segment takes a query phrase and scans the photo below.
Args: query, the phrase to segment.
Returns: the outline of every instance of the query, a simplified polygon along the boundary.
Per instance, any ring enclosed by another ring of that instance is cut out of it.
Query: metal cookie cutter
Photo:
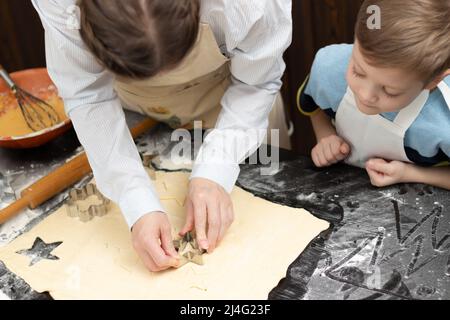
[[[67,207],[67,212],[69,217],[78,218],[83,222],[91,221],[95,217],[101,217],[107,214],[109,208],[110,200],[104,197],[98,190],[94,184],[87,184],[86,186],[80,189],[74,189],[70,191],[68,200],[66,201]],[[84,201],[93,195],[102,203],[94,205],[91,205],[85,210],[80,209],[79,202]]]
[[[195,234],[189,232],[182,238],[173,241],[174,246],[177,251],[181,257],[179,268],[190,262],[199,265],[203,265],[204,263],[202,255],[207,251],[200,249],[200,248],[197,242]]]

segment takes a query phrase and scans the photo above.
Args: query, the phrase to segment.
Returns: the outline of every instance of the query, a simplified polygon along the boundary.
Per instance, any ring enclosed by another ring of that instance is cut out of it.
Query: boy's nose
[[[366,105],[371,105],[375,104],[378,100],[378,98],[374,91],[370,90],[366,90],[362,89],[359,93],[360,93],[359,97],[360,97],[361,102]]]

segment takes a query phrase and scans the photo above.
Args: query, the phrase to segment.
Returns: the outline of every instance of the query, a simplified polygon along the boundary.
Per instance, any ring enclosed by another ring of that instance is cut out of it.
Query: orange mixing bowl
[[[46,129],[21,136],[0,136],[0,147],[18,149],[32,148],[41,146],[56,138],[69,130],[72,126],[71,121],[68,119],[60,123]],[[45,68],[40,68],[38,69],[32,69],[11,73],[10,76],[17,85],[26,91],[31,92],[41,89],[47,88],[53,84]],[[0,94],[9,92],[10,90],[4,81],[0,79]]]

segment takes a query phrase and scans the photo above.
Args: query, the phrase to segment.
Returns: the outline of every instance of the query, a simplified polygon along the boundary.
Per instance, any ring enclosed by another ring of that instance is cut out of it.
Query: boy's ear
[[[447,69],[444,73],[437,77],[428,85],[427,85],[425,89],[430,90],[430,91],[436,88],[439,84],[441,82],[448,76],[450,76],[450,69]]]

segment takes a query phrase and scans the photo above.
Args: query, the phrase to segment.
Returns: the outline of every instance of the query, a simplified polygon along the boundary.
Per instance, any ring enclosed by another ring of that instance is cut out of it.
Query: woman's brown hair
[[[116,75],[138,79],[153,77],[161,71],[169,69],[177,65],[189,52],[195,43],[199,32],[200,16],[200,5],[199,0],[79,0],[81,16],[81,27],[80,34],[85,44],[102,64]]]

